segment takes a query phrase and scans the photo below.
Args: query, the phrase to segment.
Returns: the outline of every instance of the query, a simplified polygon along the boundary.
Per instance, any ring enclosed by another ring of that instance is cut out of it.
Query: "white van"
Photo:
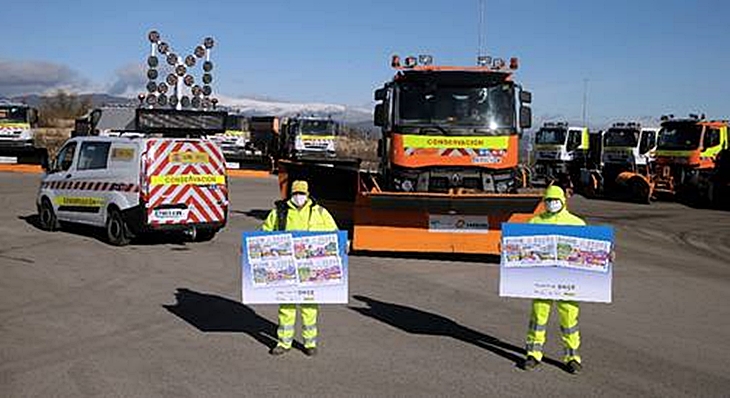
[[[198,241],[210,240],[227,222],[229,201],[225,161],[219,148],[208,140],[179,138],[143,138],[87,136],[72,138],[65,143],[43,177],[37,198],[39,221],[42,228],[48,230],[58,229],[60,221],[81,223],[105,228],[107,241],[120,246],[129,243],[132,237],[141,232],[161,230],[186,230]]]

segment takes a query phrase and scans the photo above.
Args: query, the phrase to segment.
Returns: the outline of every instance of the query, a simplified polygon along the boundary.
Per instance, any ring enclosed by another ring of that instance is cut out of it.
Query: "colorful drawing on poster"
[[[334,285],[343,283],[343,272],[341,259],[338,257],[328,257],[319,259],[305,260],[297,263],[297,267],[299,279],[300,286],[315,286]]]
[[[293,260],[289,259],[282,259],[277,261],[267,261],[251,263],[252,273],[252,280],[254,288],[265,288],[281,286],[297,285],[297,269]]]
[[[555,261],[556,257],[555,250],[555,236],[545,235],[547,236],[513,237],[504,238],[503,243],[504,267],[525,267],[548,266],[555,266]]]
[[[339,249],[336,234],[330,234],[326,235],[310,236],[295,238],[293,242],[296,261],[332,257],[337,257],[339,253]]]
[[[598,272],[607,272],[610,263],[611,242],[581,238],[562,236],[557,236],[557,259],[558,265],[563,267]]]
[[[255,262],[271,260],[276,260],[283,257],[292,257],[293,253],[293,239],[291,234],[278,234],[276,235],[267,235],[252,237],[249,238],[247,244],[247,250],[249,262]]]

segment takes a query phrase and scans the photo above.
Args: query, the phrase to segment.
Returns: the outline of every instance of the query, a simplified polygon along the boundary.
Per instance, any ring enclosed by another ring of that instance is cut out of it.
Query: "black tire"
[[[212,228],[196,228],[194,240],[196,242],[205,242],[210,241],[214,238],[218,231],[218,229]]]
[[[121,212],[115,208],[110,208],[108,211],[106,226],[107,241],[111,244],[117,246],[124,246],[130,243],[132,236],[127,225],[122,216]]]
[[[54,211],[51,203],[49,199],[43,196],[41,203],[38,208],[38,219],[40,228],[46,231],[53,231],[58,230],[60,226],[57,218]]]
[[[641,180],[635,180],[631,182],[631,194],[635,203],[642,204],[651,204],[651,189],[648,184]]]

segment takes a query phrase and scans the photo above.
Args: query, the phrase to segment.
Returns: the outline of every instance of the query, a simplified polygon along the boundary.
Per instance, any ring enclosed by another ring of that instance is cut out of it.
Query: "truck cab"
[[[659,127],[642,127],[639,123],[631,122],[616,122],[604,134],[602,161],[605,184],[612,184],[619,174],[625,172],[638,173],[648,177],[652,170],[655,156]]]
[[[656,155],[655,177],[657,182],[657,191],[668,194],[687,193],[701,196],[706,195],[711,186],[710,177],[714,169],[718,154],[729,147],[728,127],[729,123],[725,120],[706,120],[704,116],[692,115],[685,119],[676,119],[671,115],[662,117],[662,123],[657,146]]]
[[[37,126],[38,118],[38,110],[25,104],[6,101],[0,101],[0,156],[11,156],[15,157],[30,154],[35,152],[34,141],[34,130]]]
[[[587,127],[570,126],[567,122],[546,122],[535,134],[533,149],[535,161],[532,183],[536,185],[547,185],[553,182],[569,178],[575,181],[580,172],[586,165],[590,143],[589,136],[589,131]]]
[[[297,117],[286,120],[287,122],[283,128],[284,152],[288,158],[292,159],[313,158],[334,158],[336,155],[336,137],[338,136],[340,128],[338,123],[333,120],[328,118],[308,117]]]
[[[248,122],[246,117],[242,115],[229,113],[226,117],[225,126],[225,132],[208,136],[208,138],[216,143],[220,148],[227,161],[233,161],[242,160],[245,156],[245,149],[250,139],[250,134],[248,131]]]
[[[512,79],[518,64],[517,58],[511,59],[509,65],[502,59],[487,57],[474,67],[434,66],[429,56],[416,57],[407,57],[402,65],[399,57],[394,56],[391,64],[398,71],[393,79],[375,92],[375,100],[380,102],[375,109],[375,125],[381,127],[383,136],[379,144],[380,169],[389,190],[404,192],[453,192],[462,190],[487,193],[512,193],[522,186],[523,179],[518,167],[519,138],[523,128],[529,128],[531,121],[530,107],[523,106],[531,101],[531,95]],[[520,111],[519,121],[517,113],[518,104]]]

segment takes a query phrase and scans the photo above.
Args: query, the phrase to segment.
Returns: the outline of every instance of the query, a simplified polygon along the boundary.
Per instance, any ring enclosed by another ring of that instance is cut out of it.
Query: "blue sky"
[[[478,43],[478,0],[448,1],[401,0],[397,1],[182,1],[27,1],[5,2],[0,18],[3,34],[0,44],[0,96],[18,88],[18,78],[9,73],[2,79],[3,68],[23,69],[25,79],[39,79],[39,89],[72,80],[79,86],[111,88],[115,81],[139,79],[131,65],[142,63],[149,48],[145,32],[154,27],[180,52],[191,51],[207,34],[217,38],[213,54],[217,92],[229,96],[259,96],[292,101],[313,101],[363,106],[371,102],[373,89],[392,77],[389,61],[390,54],[433,54],[437,63],[473,65]],[[588,80],[588,112],[591,120],[652,116],[664,113],[705,112],[712,117],[730,117],[730,2],[722,0],[679,1],[619,0],[608,2],[564,0],[560,1],[486,0],[486,48],[491,55],[520,57],[521,66],[517,79],[534,92],[534,113],[580,119],[584,78]],[[49,69],[56,79],[33,75]]]

